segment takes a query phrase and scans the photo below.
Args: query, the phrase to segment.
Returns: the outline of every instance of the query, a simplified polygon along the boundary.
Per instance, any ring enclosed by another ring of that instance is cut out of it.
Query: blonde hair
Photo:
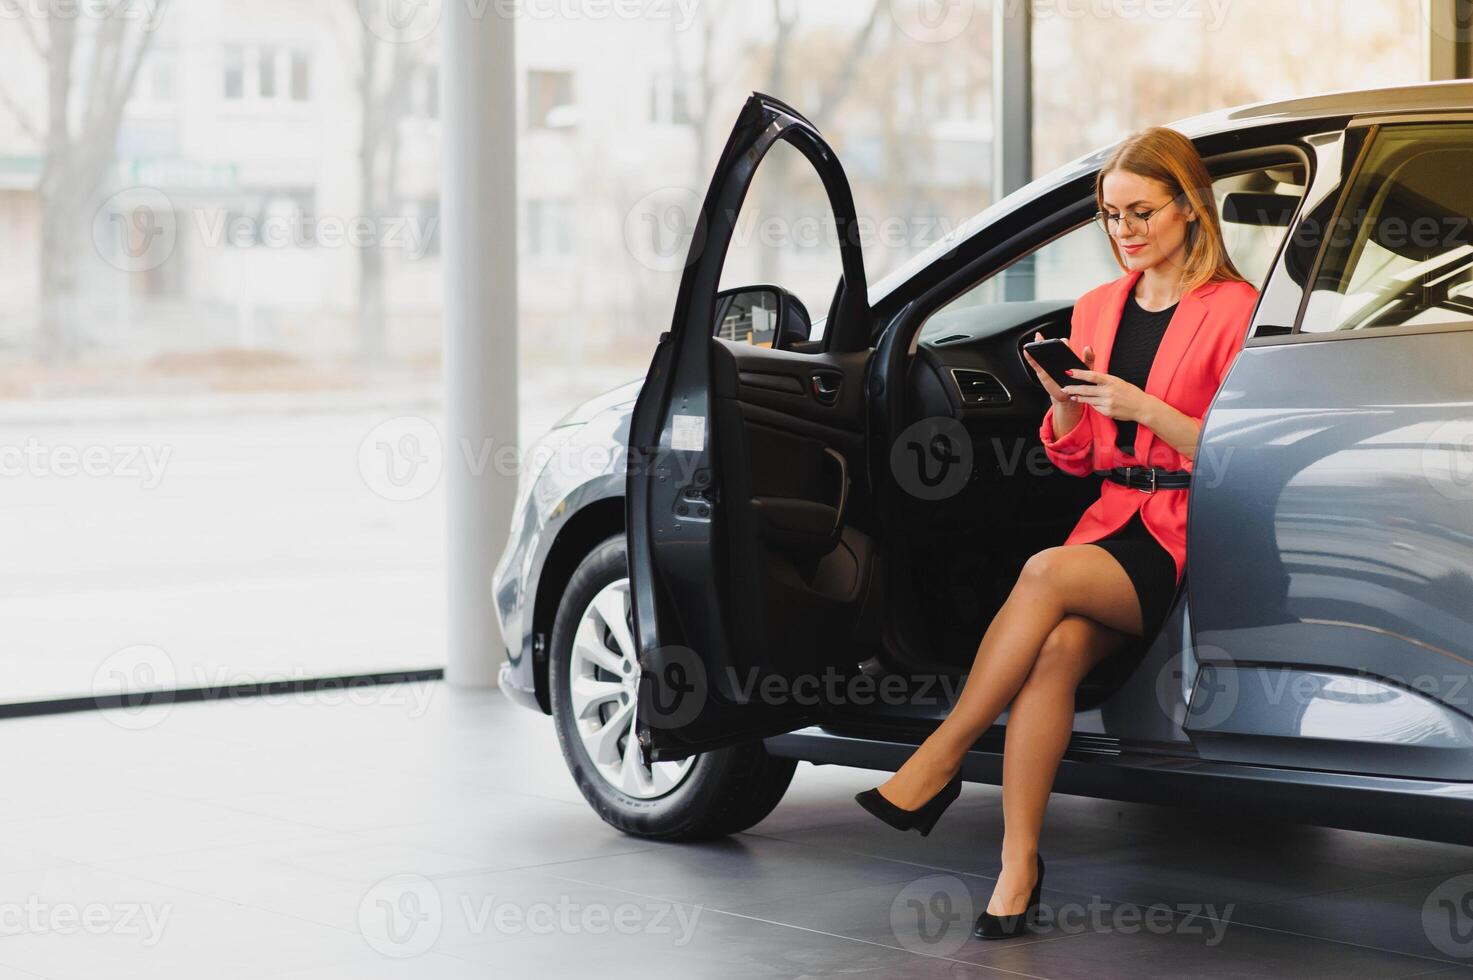
[[[1176,200],[1184,199],[1198,219],[1188,223],[1185,260],[1182,264],[1182,282],[1185,293],[1205,283],[1220,281],[1246,281],[1236,268],[1229,256],[1223,239],[1221,221],[1211,189],[1211,177],[1194,144],[1185,135],[1166,127],[1148,127],[1128,136],[1112,153],[1096,177],[1095,190],[1098,209],[1104,212],[1103,181],[1110,172],[1123,171],[1160,182]],[[1130,271],[1115,237],[1110,235],[1110,246],[1122,270]]]

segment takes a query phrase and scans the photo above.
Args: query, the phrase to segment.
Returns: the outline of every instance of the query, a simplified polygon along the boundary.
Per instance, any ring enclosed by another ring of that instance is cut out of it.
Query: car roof
[[[1259,102],[1208,112],[1164,124],[1194,139],[1271,124],[1368,114],[1473,109],[1473,80],[1451,80],[1385,88],[1340,90],[1287,99]],[[1003,214],[1058,187],[1099,169],[1120,139],[1069,162],[1033,180],[959,224],[955,229],[870,286],[867,294],[872,308],[902,283]]]
[[[1387,88],[1340,90],[1289,99],[1260,102],[1201,114],[1168,124],[1192,137],[1241,128],[1246,125],[1371,113],[1473,109],[1473,80],[1450,80]]]

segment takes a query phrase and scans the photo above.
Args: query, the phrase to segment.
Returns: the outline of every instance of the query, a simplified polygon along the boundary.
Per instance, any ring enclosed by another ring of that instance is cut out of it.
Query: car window
[[[1256,288],[1261,290],[1307,188],[1307,171],[1302,162],[1290,165],[1258,169],[1217,179],[1212,185],[1214,197],[1221,221],[1226,249],[1236,268]]]
[[[1124,274],[1111,251],[1106,233],[1092,220],[1056,238],[957,297],[944,310],[947,316],[933,316],[922,330],[920,340],[928,340],[942,332],[956,332],[958,311],[1010,301],[1072,301],[1091,289]],[[1217,179],[1212,188],[1222,222],[1225,246],[1239,271],[1256,286],[1261,287],[1288,229],[1289,222],[1306,188],[1306,173],[1302,163],[1254,170]]]
[[[809,340],[822,337],[822,320],[843,270],[833,212],[820,176],[802,153],[784,140],[777,141],[760,162],[742,204],[720,276],[721,290],[776,285],[790,292],[809,320],[820,319],[820,325],[810,331]],[[765,299],[752,299],[728,311],[727,321],[717,326],[719,336],[771,347],[775,324]]]
[[[965,318],[965,311],[987,307],[1004,302],[1025,302],[1039,300],[1056,300],[1070,302],[1101,283],[1119,277],[1120,271],[1101,227],[1092,221],[1056,238],[986,279],[952,301],[938,314],[928,320],[920,335],[922,341],[933,339],[943,333],[956,331],[959,316]]]
[[[1473,321],[1473,180],[1473,127],[1468,124],[1422,123],[1382,127],[1374,136],[1347,191],[1340,213],[1330,230],[1329,239],[1298,329],[1311,333]]]

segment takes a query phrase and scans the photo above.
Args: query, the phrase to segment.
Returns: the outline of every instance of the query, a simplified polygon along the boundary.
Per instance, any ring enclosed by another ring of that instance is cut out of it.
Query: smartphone
[[[1023,348],[1049,375],[1060,387],[1084,382],[1065,373],[1068,369],[1086,370],[1087,366],[1073,351],[1066,340],[1058,338],[1026,343]]]

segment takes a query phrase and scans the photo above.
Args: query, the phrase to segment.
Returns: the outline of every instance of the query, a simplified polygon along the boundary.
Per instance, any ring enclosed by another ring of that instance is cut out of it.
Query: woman
[[[1238,272],[1226,253],[1208,171],[1191,141],[1173,130],[1154,126],[1130,136],[1112,154],[1095,181],[1098,216],[1125,276],[1087,292],[1075,305],[1069,343],[1089,368],[1071,373],[1080,383],[1060,387],[1031,357],[1027,359],[1052,400],[1040,426],[1040,439],[1056,467],[1077,476],[1134,465],[1136,479],[1155,475],[1157,490],[1117,470],[1062,544],[1033,554],[980,643],[971,671],[951,713],[888,781],[856,797],[869,811],[897,828],[917,827],[924,835],[959,792],[962,757],[1010,703],[1003,769],[1004,832],[1001,874],[974,933],[982,939],[1016,935],[1039,901],[1043,872],[1038,843],[1050,787],[1071,733],[1076,686],[1091,669],[1134,637],[1154,637],[1184,571],[1187,491],[1202,418],[1243,341],[1259,293]]]

